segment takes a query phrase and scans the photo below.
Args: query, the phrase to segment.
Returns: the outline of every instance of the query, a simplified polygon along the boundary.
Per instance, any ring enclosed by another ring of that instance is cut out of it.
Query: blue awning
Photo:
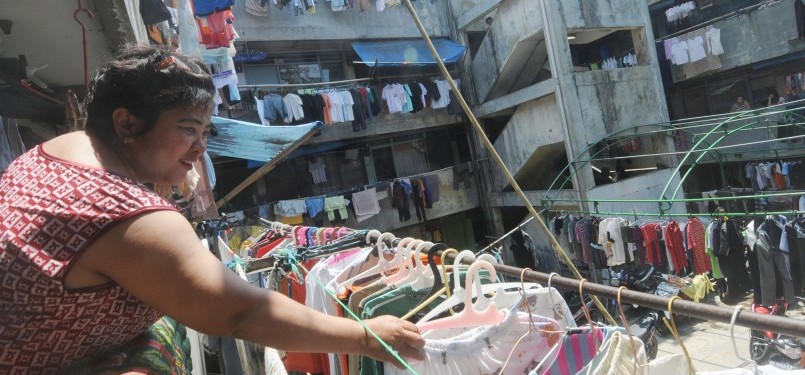
[[[353,42],[352,47],[367,66],[381,66],[432,65],[437,63],[424,40],[412,39],[410,40],[401,40],[377,42]],[[448,39],[433,39],[432,41],[437,51],[445,64],[457,62],[466,51],[466,47],[458,44]]]
[[[307,124],[294,126],[267,126],[218,117],[212,117],[212,122],[218,130],[218,136],[208,138],[207,151],[213,155],[268,162],[290,147],[300,147],[299,141],[308,134],[315,131],[323,125],[320,121]]]

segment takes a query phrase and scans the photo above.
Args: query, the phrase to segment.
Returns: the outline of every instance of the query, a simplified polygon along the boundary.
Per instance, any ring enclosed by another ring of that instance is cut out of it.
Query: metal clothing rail
[[[576,214],[592,216],[627,216],[650,217],[694,217],[731,216],[735,217],[744,216],[782,215],[794,215],[805,214],[805,211],[792,210],[786,211],[770,211],[748,212],[731,212],[699,213],[665,213],[661,214],[657,212],[653,213],[633,212],[610,212],[588,211],[558,210],[547,210],[551,212],[570,214]]]
[[[805,337],[805,321],[777,316],[760,314],[747,311],[741,311],[736,320],[736,325],[759,330],[767,330],[798,337]],[[581,281],[571,278],[540,272],[495,263],[494,268],[499,273],[519,279],[522,275],[524,281],[536,282],[547,286],[549,282],[552,287],[575,291],[579,290]],[[676,299],[673,303],[673,311],[677,314],[729,324],[735,309]],[[623,303],[629,303],[664,311],[668,308],[670,298],[626,289],[621,292],[621,299]],[[594,283],[590,281],[585,281],[581,292],[592,295],[612,299],[617,299],[618,288]],[[386,240],[390,246],[395,246],[401,239],[396,238],[392,240]],[[370,244],[379,238],[374,235],[368,235]],[[456,255],[449,253],[446,258],[454,259]],[[471,260],[465,259],[463,263],[472,264]],[[442,251],[438,251],[436,255],[441,255]],[[426,251],[431,248],[427,246]]]
[[[767,330],[798,337],[805,337],[805,320],[800,320],[777,316],[760,314],[742,310],[737,317],[735,324],[741,326],[759,330]],[[512,277],[555,287],[562,289],[576,291],[580,289],[581,280],[540,272],[499,264],[494,264],[496,272]],[[734,310],[729,308],[676,299],[673,303],[673,311],[681,315],[730,324]],[[625,303],[635,304],[663,311],[667,309],[670,298],[625,289],[621,293],[621,300]],[[582,292],[590,295],[612,299],[617,298],[618,288],[586,281],[583,285]],[[370,232],[367,236],[358,236],[365,245],[374,245],[380,236]],[[402,240],[396,237],[392,239],[384,238],[383,242],[392,247],[396,246]],[[291,227],[282,223],[260,220],[267,225],[281,225]],[[262,262],[263,267],[271,264],[266,260],[250,260],[254,262]],[[448,253],[447,258],[451,260],[455,259],[455,253]],[[473,260],[465,259],[463,264],[471,264]],[[422,250],[427,251],[433,246],[427,246]],[[443,251],[439,250],[435,253],[440,256]]]

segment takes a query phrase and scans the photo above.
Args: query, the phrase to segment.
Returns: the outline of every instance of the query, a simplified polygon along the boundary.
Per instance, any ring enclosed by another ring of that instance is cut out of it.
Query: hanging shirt
[[[303,103],[299,95],[293,94],[288,94],[282,99],[287,113],[287,115],[284,119],[284,123],[291,123],[295,121],[300,121],[305,117],[303,109]]]
[[[707,40],[710,50],[711,55],[719,55],[724,53],[724,50],[721,41],[720,33],[720,29],[714,28],[710,28],[706,33]]]
[[[443,80],[437,80],[433,81],[436,85],[439,92],[439,98],[432,101],[431,106],[434,109],[446,108],[451,102],[450,95],[451,87],[447,81]]]
[[[688,51],[688,45],[687,41],[680,41],[672,46],[672,63],[675,65],[682,65],[687,63],[690,61]]]
[[[704,47],[704,39],[700,36],[695,36],[694,38],[688,41],[688,48],[689,58],[690,62],[695,62],[704,59],[706,55]]]
[[[326,182],[327,180],[325,169],[325,164],[323,159],[317,156],[314,162],[308,162],[308,168],[309,172],[312,176],[314,184],[318,184]]]

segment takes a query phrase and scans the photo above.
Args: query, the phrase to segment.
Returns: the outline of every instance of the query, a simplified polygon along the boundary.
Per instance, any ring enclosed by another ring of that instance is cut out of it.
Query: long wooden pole
[[[528,210],[551,243],[554,252],[562,258],[568,266],[575,278],[581,280],[582,276],[571,260],[548,228],[518,184],[489,139],[468,105],[463,96],[439,55],[418,16],[410,0],[404,0],[406,5],[420,32],[436,61],[440,70],[447,81],[460,104],[470,121],[474,129],[494,160],[499,166],[510,184],[526,206]],[[596,296],[591,296],[593,301],[609,322],[614,325],[618,325],[608,311]]]

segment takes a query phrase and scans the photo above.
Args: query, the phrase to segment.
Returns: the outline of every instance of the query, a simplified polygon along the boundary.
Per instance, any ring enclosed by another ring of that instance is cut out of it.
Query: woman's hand
[[[425,340],[421,336],[418,329],[413,323],[391,316],[382,316],[371,319],[365,321],[366,325],[382,339],[386,343],[392,347],[399,355],[405,359],[424,360],[424,355],[423,348],[425,344]],[[404,367],[367,331],[365,331],[362,344],[366,355],[381,361],[391,363],[399,367]]]

